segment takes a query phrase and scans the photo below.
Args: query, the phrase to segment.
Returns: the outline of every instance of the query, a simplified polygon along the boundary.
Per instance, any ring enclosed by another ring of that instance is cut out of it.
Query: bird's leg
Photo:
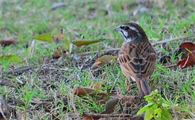
[[[140,80],[136,80],[136,82],[139,92],[138,90],[138,95],[141,99],[144,95],[144,94],[142,90],[141,89],[141,85]]]

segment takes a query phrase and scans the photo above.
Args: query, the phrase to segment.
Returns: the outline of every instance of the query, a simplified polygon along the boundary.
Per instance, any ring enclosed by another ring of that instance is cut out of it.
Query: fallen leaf
[[[106,96],[106,93],[105,92],[94,89],[89,88],[85,87],[77,87],[74,94],[78,96],[83,96],[87,94],[94,95],[99,95]]]
[[[94,67],[101,66],[105,65],[115,60],[116,60],[117,57],[115,56],[109,55],[105,55],[97,59],[93,65],[92,64],[92,69]]]
[[[101,84],[97,83],[93,83],[92,86],[94,89],[99,89],[103,86]]]
[[[15,55],[7,55],[3,56],[0,56],[0,60],[1,62],[5,61],[14,62],[15,63],[22,62],[22,59]]]
[[[61,57],[61,53],[59,51],[55,51],[52,55],[52,58],[55,59],[59,59]]]
[[[84,45],[87,45],[100,42],[100,40],[96,40],[90,41],[83,40],[79,41],[73,41],[72,44],[77,45],[75,46],[80,47]]]
[[[51,33],[43,33],[45,34],[41,34],[37,36],[36,36],[32,38],[38,40],[51,43],[52,42],[52,38]]]
[[[195,44],[191,42],[186,42],[182,43],[179,47],[181,49],[186,49],[186,48],[192,51],[195,50]]]
[[[12,44],[16,44],[18,41],[13,37],[9,37],[9,38],[2,40],[0,40],[0,45],[4,47],[7,46],[11,45]]]
[[[187,58],[188,59],[185,59],[179,62],[177,65],[181,67],[179,68],[183,68],[182,69],[192,65],[195,64],[195,54],[189,54]]]
[[[179,47],[179,52],[183,52],[182,59],[184,59],[188,57],[188,55],[194,51],[195,51],[195,44],[191,42],[186,42],[182,43]]]
[[[91,116],[84,114],[81,116],[86,120],[94,120]]]
[[[105,111],[100,114],[110,114],[114,112],[114,109],[117,104],[119,101],[119,99],[117,98],[113,98],[115,99],[110,99],[106,102],[105,107]]]
[[[64,56],[65,58],[66,54],[66,50],[65,50],[62,48],[57,48],[57,50],[52,54],[52,58],[55,59],[57,59],[61,57],[62,56]]]
[[[193,65],[194,63],[195,65],[195,44],[191,42],[184,42],[186,43],[182,43],[179,47],[179,51],[182,52],[183,52],[183,54],[181,58],[183,59],[177,63],[177,67],[178,66],[182,69]]]

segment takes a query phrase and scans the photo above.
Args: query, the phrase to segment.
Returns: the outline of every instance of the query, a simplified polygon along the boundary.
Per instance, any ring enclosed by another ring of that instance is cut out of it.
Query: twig
[[[175,38],[167,39],[160,41],[152,43],[151,42],[152,45],[161,44],[169,42],[180,39],[185,39],[195,36],[195,34],[190,34],[192,35],[188,35]],[[105,50],[107,52],[119,51],[121,49],[119,48],[113,48]],[[87,56],[91,54],[92,52],[87,52],[83,53],[80,53],[80,56]],[[99,51],[94,51],[93,53],[97,53]]]
[[[30,66],[24,66],[19,68],[13,69],[13,70],[6,73],[7,74],[21,74],[26,71],[30,70],[31,69],[36,67]]]
[[[122,118],[126,120],[128,119],[129,120],[136,120],[136,118],[140,118],[140,116],[132,116],[128,114],[83,114],[85,115],[94,118],[92,119],[106,118],[120,118],[121,119]]]
[[[113,48],[105,50],[105,52],[110,52],[119,51],[121,49],[119,48]],[[78,55],[82,56],[86,56],[91,55],[92,52],[84,52],[86,53],[81,53]],[[99,51],[95,51],[93,53],[95,54]]]
[[[71,73],[72,70],[66,67],[61,69],[62,68],[58,68],[52,67],[44,66],[40,69],[38,70],[53,70],[66,71],[70,71]]]
[[[161,44],[169,42],[180,39],[185,39],[195,36],[195,34],[190,34],[192,35],[188,35],[175,38],[167,39],[153,43],[152,44],[152,45]]]
[[[89,113],[85,114],[85,112],[83,115],[79,115],[81,117],[88,117],[86,116],[93,118],[93,119],[106,118],[124,118],[130,120],[136,120],[136,118],[140,118],[143,116],[132,116],[128,114],[95,114]],[[68,116],[74,118],[72,117],[78,116],[78,114],[68,114]]]
[[[175,64],[171,65],[163,66],[163,68],[169,68],[177,66],[177,64]]]
[[[53,3],[53,4],[50,9],[52,10],[56,10],[55,9],[63,7],[68,6],[68,4],[62,2],[60,3]]]

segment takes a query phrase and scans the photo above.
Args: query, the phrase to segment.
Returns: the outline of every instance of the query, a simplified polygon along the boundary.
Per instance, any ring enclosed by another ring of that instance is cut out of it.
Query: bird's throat
[[[136,36],[137,37],[132,37],[128,38],[124,37],[125,41],[123,42],[128,43],[136,41],[139,41],[140,39],[140,37]]]

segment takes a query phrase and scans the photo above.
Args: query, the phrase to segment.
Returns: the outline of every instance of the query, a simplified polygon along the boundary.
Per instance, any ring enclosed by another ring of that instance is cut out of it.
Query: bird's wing
[[[134,43],[135,44],[130,43],[129,44],[123,45],[119,54],[119,55],[118,59],[122,70],[125,75],[129,77],[132,77],[140,79],[146,79],[153,73],[155,65],[156,57],[156,56],[155,52],[150,43],[140,43],[138,44]]]

